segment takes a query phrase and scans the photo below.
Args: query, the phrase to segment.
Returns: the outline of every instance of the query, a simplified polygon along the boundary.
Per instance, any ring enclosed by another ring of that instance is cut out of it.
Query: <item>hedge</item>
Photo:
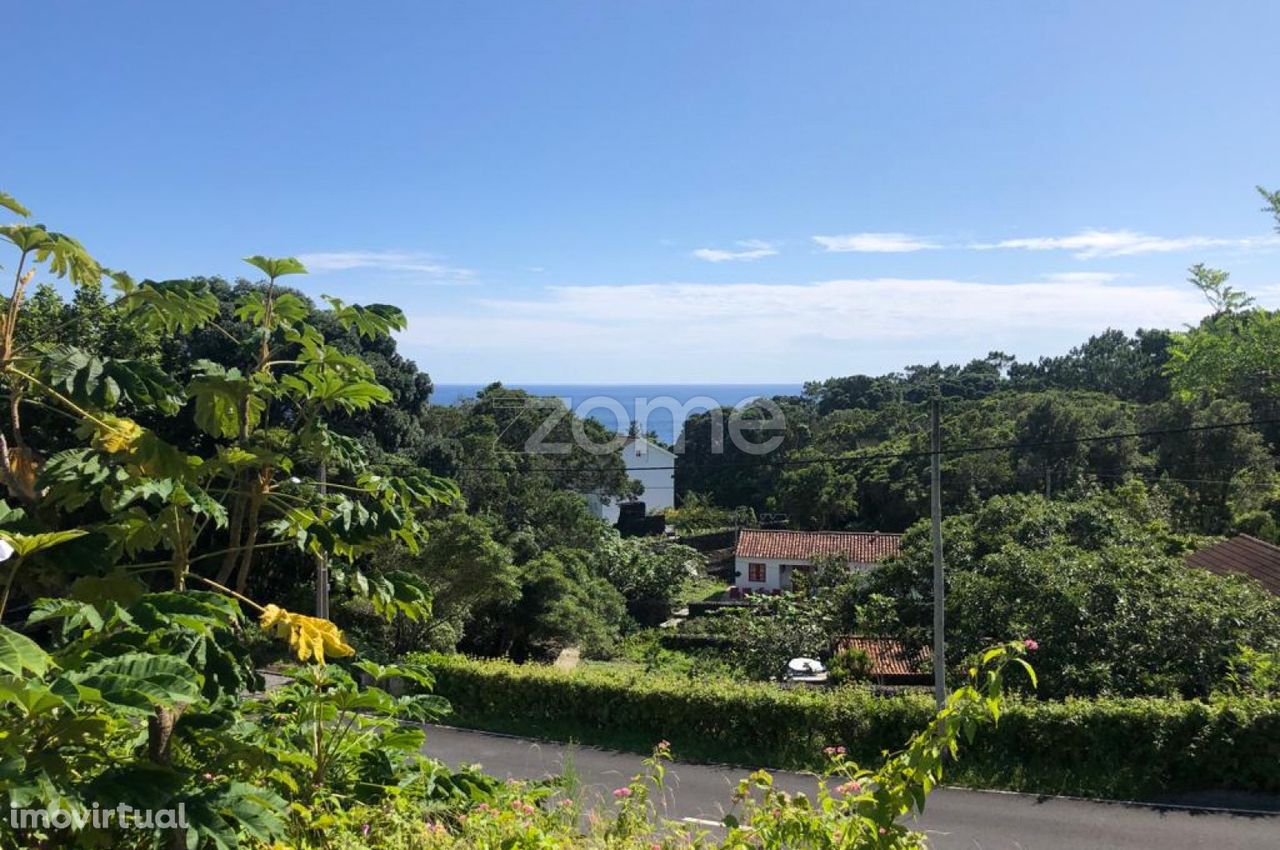
[[[854,688],[833,690],[789,689],[765,683],[663,677],[585,669],[565,673],[548,667],[427,654],[413,659],[428,665],[436,676],[435,692],[451,701],[456,724],[639,750],[665,738],[684,757],[780,768],[817,767],[824,747],[844,744],[856,760],[873,764],[884,751],[899,748],[932,714],[932,698],[922,695],[879,697]],[[951,780],[961,784],[1041,792],[1136,798],[1171,792],[1209,789],[1280,792],[1280,700],[1236,699],[1209,702],[1133,698],[1045,702],[1014,700],[995,727],[982,730],[974,744],[964,748]]]

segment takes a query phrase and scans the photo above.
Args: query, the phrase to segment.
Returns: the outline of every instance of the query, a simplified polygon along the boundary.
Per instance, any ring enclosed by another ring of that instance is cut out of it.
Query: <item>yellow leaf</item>
[[[108,453],[116,453],[130,450],[135,442],[143,435],[143,428],[131,419],[106,414],[101,417],[103,422],[96,425],[93,441],[95,448]]]
[[[313,658],[318,663],[325,664],[326,654],[332,657],[343,657],[353,655],[356,650],[344,641],[341,630],[329,620],[289,612],[271,603],[266,606],[260,618],[261,627],[279,638],[287,638],[291,647],[301,662]]]

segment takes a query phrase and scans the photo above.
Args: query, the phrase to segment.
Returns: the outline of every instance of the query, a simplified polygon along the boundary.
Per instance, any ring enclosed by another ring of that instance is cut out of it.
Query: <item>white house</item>
[[[846,559],[851,569],[867,569],[900,552],[901,535],[882,533],[778,530],[764,529],[740,529],[735,548],[735,584],[739,589],[766,592],[791,588],[794,572],[810,569],[815,559],[837,556]]]
[[[644,488],[639,500],[644,502],[646,512],[675,506],[674,468],[676,457],[673,452],[642,437],[628,437],[621,450],[628,477],[639,481]],[[587,494],[588,504],[594,514],[611,524],[617,523],[619,515],[618,500],[596,494]]]

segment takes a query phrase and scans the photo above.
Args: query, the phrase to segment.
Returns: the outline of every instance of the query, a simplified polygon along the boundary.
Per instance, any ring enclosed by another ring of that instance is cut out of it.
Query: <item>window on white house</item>
[[[748,580],[752,582],[758,582],[762,583],[766,582],[766,565],[763,563],[748,563]]]

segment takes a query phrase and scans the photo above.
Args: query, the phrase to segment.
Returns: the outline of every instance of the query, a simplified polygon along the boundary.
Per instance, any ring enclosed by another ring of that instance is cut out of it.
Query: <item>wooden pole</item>
[[[945,672],[946,668],[945,653],[945,596],[943,550],[941,526],[942,511],[941,506],[941,447],[940,424],[940,398],[936,396],[931,400],[930,411],[931,459],[931,511],[934,601],[933,632],[933,658],[935,699],[939,709],[945,704],[946,696]]]

